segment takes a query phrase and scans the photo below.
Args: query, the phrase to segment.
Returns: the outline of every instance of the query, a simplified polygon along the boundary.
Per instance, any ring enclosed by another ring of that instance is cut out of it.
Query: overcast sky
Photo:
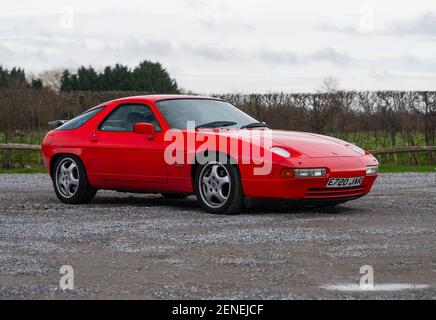
[[[323,79],[328,76],[337,77],[343,89],[413,89],[436,90],[436,0],[306,0],[302,1],[268,0],[152,0],[87,0],[63,1],[55,0],[19,1],[2,1],[0,16],[0,64],[6,67],[19,66],[25,68],[26,72],[37,74],[42,71],[57,68],[74,68],[83,64],[101,68],[118,62],[132,66],[145,59],[161,62],[183,88],[203,93],[230,92],[312,91],[320,87]]]

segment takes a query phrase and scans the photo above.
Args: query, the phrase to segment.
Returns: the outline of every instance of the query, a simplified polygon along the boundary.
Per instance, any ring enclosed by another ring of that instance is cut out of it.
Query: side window
[[[139,104],[126,104],[118,107],[103,121],[99,127],[99,130],[105,131],[124,132],[132,132],[135,123],[141,122],[145,122],[152,123],[156,131],[161,131],[161,128],[151,109],[148,106]]]
[[[71,130],[79,128],[81,126],[89,120],[95,115],[103,109],[103,107],[99,107],[85,112],[78,116],[68,121],[62,125],[55,129],[56,130]]]

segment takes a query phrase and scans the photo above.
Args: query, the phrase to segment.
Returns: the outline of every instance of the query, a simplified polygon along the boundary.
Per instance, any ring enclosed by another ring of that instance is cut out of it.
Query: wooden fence
[[[0,144],[0,150],[14,150],[33,151],[39,151],[41,150],[41,146],[39,145],[23,144],[13,143],[9,143],[7,144]]]
[[[411,146],[409,147],[380,148],[375,150],[369,150],[372,154],[378,157],[385,155],[385,156],[394,155],[394,162],[396,162],[396,155],[400,153],[409,153],[410,157],[415,163],[419,165],[419,160],[415,153],[422,152],[426,152],[430,153],[432,152],[436,152],[436,146]],[[11,150],[32,151],[36,151],[40,152],[42,146],[38,145],[24,144],[12,143],[7,144],[0,144],[0,150]],[[38,161],[40,158],[38,153],[38,155]]]
[[[381,148],[374,150],[373,150],[368,151],[374,155],[389,154],[407,153],[426,152],[432,152],[436,151],[436,146],[411,146],[409,147],[405,147],[385,148]]]

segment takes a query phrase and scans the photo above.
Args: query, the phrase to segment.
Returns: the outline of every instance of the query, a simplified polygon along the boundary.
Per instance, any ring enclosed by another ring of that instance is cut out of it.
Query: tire
[[[240,174],[237,165],[223,164],[218,161],[213,161],[199,166],[196,171],[194,185],[197,198],[201,207],[209,213],[218,214],[238,214],[242,206],[243,200],[243,195],[240,178]]]
[[[162,196],[167,199],[176,200],[184,199],[188,197],[190,195],[179,193],[181,194],[175,193],[161,193]]]
[[[56,195],[61,202],[68,204],[83,204],[88,203],[93,200],[97,192],[95,188],[91,187],[88,181],[84,165],[78,156],[68,155],[62,155],[56,162],[54,167],[52,176],[53,184]]]

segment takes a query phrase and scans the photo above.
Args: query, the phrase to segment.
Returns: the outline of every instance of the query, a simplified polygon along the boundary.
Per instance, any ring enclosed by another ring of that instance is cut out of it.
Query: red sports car
[[[55,121],[51,124],[56,127],[45,136],[42,146],[44,165],[52,178],[55,192],[60,201],[70,204],[88,203],[93,199],[98,189],[106,189],[124,192],[159,193],[168,198],[182,198],[195,193],[201,206],[208,212],[232,214],[238,212],[242,206],[245,198],[279,199],[311,205],[333,205],[358,198],[370,192],[378,173],[378,161],[369,153],[354,145],[335,138],[309,133],[273,130],[227,102],[217,98],[177,95],[150,95],[124,98],[101,104],[68,121]]]

